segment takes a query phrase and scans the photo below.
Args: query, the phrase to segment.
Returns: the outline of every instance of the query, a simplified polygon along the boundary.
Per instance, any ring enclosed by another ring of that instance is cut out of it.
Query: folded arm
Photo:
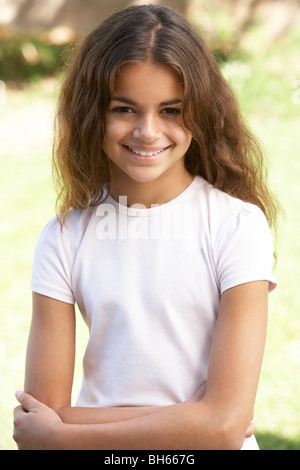
[[[48,297],[33,293],[33,313],[27,349],[25,380],[25,391],[57,412],[63,422],[71,424],[92,424],[126,420],[149,414],[156,410],[156,407],[123,407],[99,408],[71,407],[71,396],[73,380],[75,357],[75,313],[74,306]]]
[[[190,400],[184,403],[165,407],[76,409],[70,407],[70,401],[74,366],[75,344],[75,326],[73,306],[34,294],[33,320],[28,349],[25,391],[58,412],[64,422],[59,419],[49,432],[47,443],[53,442],[53,447],[97,449],[199,449],[240,448],[252,416],[264,347],[267,318],[267,304],[268,282],[260,281],[237,286],[225,292],[221,299],[220,309],[211,350],[205,395],[201,401]],[[27,431],[29,420],[35,418],[34,424],[29,428],[36,430],[42,421],[45,426],[47,407],[32,417],[31,413],[19,413],[16,422],[16,440],[20,442],[27,422]]]

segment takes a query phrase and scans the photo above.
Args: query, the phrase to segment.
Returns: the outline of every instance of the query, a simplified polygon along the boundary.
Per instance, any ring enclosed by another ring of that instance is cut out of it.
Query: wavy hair
[[[57,208],[62,226],[72,208],[84,209],[102,203],[105,184],[109,190],[111,178],[109,160],[102,147],[105,134],[105,113],[111,99],[118,74],[125,65],[143,62],[149,59],[157,63],[168,65],[176,72],[182,81],[184,88],[182,111],[182,122],[192,135],[192,142],[185,156],[185,166],[192,175],[199,175],[217,188],[235,197],[259,206],[265,214],[271,227],[275,228],[278,204],[268,187],[266,169],[263,152],[260,145],[243,120],[234,94],[222,75],[216,61],[204,42],[181,14],[168,7],[157,5],[131,6],[111,16],[100,26],[90,33],[83,42],[68,69],[62,86],[58,104],[53,151],[53,171],[58,190]]]

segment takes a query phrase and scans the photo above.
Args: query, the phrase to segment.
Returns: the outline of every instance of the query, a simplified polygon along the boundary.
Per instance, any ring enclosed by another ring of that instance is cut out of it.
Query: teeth
[[[133,148],[130,147],[128,148],[136,154],[141,156],[145,156],[149,157],[154,156],[162,152],[165,149],[156,150],[158,151],[149,152],[139,151]]]

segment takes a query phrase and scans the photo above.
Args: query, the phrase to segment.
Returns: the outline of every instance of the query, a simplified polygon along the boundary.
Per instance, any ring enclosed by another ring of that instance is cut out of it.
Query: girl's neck
[[[152,205],[161,205],[167,203],[181,194],[191,183],[194,177],[186,170],[179,179],[174,178],[173,171],[152,181],[146,182],[138,182],[128,178],[128,180],[124,179],[124,175],[119,179],[117,172],[113,174],[111,189],[111,196],[117,201],[119,201],[120,196],[126,196],[128,208],[134,204],[140,204],[148,208]]]

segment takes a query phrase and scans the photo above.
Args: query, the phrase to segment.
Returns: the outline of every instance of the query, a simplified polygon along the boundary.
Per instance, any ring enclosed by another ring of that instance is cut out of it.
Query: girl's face
[[[115,88],[115,94],[112,98],[106,114],[105,127],[105,143],[103,147],[111,162],[112,176],[112,185],[121,178],[123,187],[132,183],[149,183],[155,180],[163,184],[164,177],[172,175],[174,184],[178,184],[187,173],[184,164],[184,156],[190,145],[192,137],[182,124],[181,117],[181,110],[183,95],[183,87],[175,73],[167,66],[160,64],[148,62],[126,66],[119,76]]]

